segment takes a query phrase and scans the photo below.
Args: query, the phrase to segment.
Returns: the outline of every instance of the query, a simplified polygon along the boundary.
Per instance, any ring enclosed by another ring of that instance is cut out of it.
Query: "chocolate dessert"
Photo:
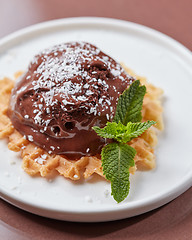
[[[106,141],[99,137],[92,128],[94,126],[104,127],[107,121],[112,121],[115,112],[118,99],[120,95],[135,79],[128,75],[117,62],[94,46],[88,43],[82,42],[72,42],[55,46],[38,54],[30,64],[28,70],[20,78],[12,92],[10,104],[8,113],[14,127],[30,141],[41,147],[50,153],[57,154],[62,154],[71,159],[78,159],[83,156],[91,156],[99,154]]]

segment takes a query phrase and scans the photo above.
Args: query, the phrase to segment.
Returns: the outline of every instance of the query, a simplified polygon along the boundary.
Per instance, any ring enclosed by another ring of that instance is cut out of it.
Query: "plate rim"
[[[63,216],[57,217],[51,217],[54,218],[63,220],[76,221],[73,217],[66,220],[65,214],[80,214],[84,215],[84,219],[86,222],[89,221],[95,222],[102,221],[108,221],[122,218],[115,216],[114,219],[108,219],[106,216],[101,219],[101,215],[105,213],[110,211],[112,213],[123,211],[127,211],[131,208],[132,211],[139,206],[142,211],[140,210],[138,214],[133,214],[127,217],[129,217],[144,213],[161,206],[169,202],[174,199],[185,191],[192,186],[192,169],[183,179],[183,180],[179,185],[177,184],[172,188],[172,192],[168,194],[168,192],[164,192],[164,194],[157,194],[150,199],[135,201],[133,203],[129,203],[128,206],[124,205],[118,205],[118,207],[110,206],[107,208],[99,210],[97,209],[90,211],[90,209],[85,209],[78,211],[71,212],[71,210],[59,211],[52,208],[47,207],[43,207],[36,203],[32,204],[25,200],[21,201],[17,196],[2,189],[0,184],[0,197],[5,200],[16,206],[28,211],[26,207],[22,207],[22,205],[26,205],[30,207],[32,213],[39,214],[35,209],[39,208],[44,211],[48,211],[56,215],[62,212]],[[111,18],[89,17],[76,17],[74,18],[70,18],[58,19],[44,22],[33,25],[17,31],[4,37],[0,41],[0,48],[5,47],[15,40],[27,35],[30,40],[30,34],[33,35],[43,31],[48,32],[54,31],[54,29],[69,26],[81,26],[82,24],[85,26],[91,26],[92,24],[99,25],[109,25],[116,28],[121,28],[130,29],[136,31],[142,32],[147,35],[154,36],[174,48],[188,60],[192,62],[192,56],[191,51],[181,44],[172,38],[158,31],[140,24],[135,23]],[[90,218],[90,214],[97,214],[99,220]],[[12,47],[19,43],[13,43]],[[49,217],[48,215],[45,217]]]
[[[30,33],[38,32],[44,30],[49,31],[49,29],[54,29],[55,27],[59,27],[66,25],[73,25],[75,24],[76,26],[84,24],[86,26],[93,24],[111,25],[115,25],[112,27],[125,28],[129,28],[135,31],[135,30],[146,33],[153,36],[154,38],[154,35],[160,37],[162,42],[162,40],[169,44],[171,47],[175,47],[180,48],[185,51],[185,55],[186,53],[191,60],[192,54],[191,56],[192,51],[191,51],[185,46],[178,41],[171,37],[157,30],[144,25],[129,21],[118,19],[113,18],[97,17],[71,17],[69,18],[63,18],[46,21],[31,25],[13,32],[13,33],[7,35],[1,38],[0,39],[0,46],[14,39]]]

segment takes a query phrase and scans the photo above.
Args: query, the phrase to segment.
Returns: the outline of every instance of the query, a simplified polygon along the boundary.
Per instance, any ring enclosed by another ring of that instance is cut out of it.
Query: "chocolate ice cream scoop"
[[[70,159],[78,159],[83,156],[90,156],[100,154],[102,148],[106,141],[99,137],[92,129],[93,126],[104,127],[107,121],[112,121],[114,116],[119,95],[131,84],[134,79],[126,73],[118,63],[110,57],[105,54],[96,47],[88,43],[82,42],[71,42],[58,45],[44,51],[35,57],[29,66],[27,72],[23,74],[17,83],[12,93],[9,110],[9,116],[15,128],[29,140],[51,153],[64,155]]]

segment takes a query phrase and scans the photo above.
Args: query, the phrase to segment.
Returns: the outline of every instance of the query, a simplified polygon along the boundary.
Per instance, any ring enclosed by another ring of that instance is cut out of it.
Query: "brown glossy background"
[[[170,203],[158,209],[136,217],[118,221],[102,223],[73,223],[48,219],[31,214],[16,208],[0,199],[0,239],[9,240],[15,239],[18,240],[33,239],[37,240],[82,239],[115,239],[146,240],[192,240],[192,187],[189,190]],[[151,27],[168,35],[180,42],[192,51],[192,0],[93,0],[0,0],[0,38],[14,31],[33,24],[44,21],[60,18],[83,16],[111,17],[130,21],[142,24]]]

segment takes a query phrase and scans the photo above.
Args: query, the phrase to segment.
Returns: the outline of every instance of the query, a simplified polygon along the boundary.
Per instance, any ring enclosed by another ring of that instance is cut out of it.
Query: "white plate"
[[[110,195],[106,196],[106,191],[110,191],[110,184],[100,178],[95,181],[90,181],[75,183],[59,176],[51,182],[43,178],[28,176],[21,168],[21,160],[16,153],[9,151],[5,140],[0,140],[0,151],[1,155],[0,166],[0,196],[7,201],[23,209],[36,214],[52,218],[74,221],[105,221],[126,218],[146,212],[158,207],[172,200],[189,188],[192,184],[192,126],[191,122],[192,116],[192,56],[190,51],[174,40],[158,32],[143,26],[118,20],[99,18],[71,18],[42,23],[17,32],[5,38],[0,41],[0,77],[13,75],[17,70],[25,70],[33,56],[41,50],[57,43],[80,40],[91,42],[116,59],[124,63],[139,74],[147,77],[150,82],[164,89],[165,94],[164,109],[165,131],[161,135],[156,153],[157,157],[157,166],[155,170],[144,172],[137,172],[131,179],[131,186],[130,193],[127,199],[118,205]]]

